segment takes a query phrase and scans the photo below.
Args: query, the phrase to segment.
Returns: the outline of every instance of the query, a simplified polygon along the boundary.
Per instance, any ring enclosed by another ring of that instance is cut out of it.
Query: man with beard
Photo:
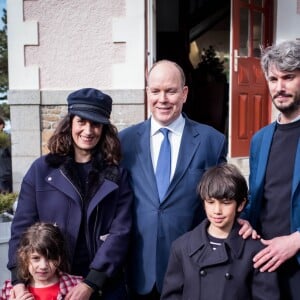
[[[279,276],[279,282],[281,293],[281,299],[299,299],[300,291],[300,181],[300,47],[300,41],[286,41],[267,48],[262,52],[261,64],[266,77],[273,104],[280,112],[276,121],[257,132],[252,139],[250,151],[250,176],[249,180],[250,200],[245,216],[262,237],[261,242],[267,246],[254,257],[254,267],[263,272],[271,272],[277,269]]]

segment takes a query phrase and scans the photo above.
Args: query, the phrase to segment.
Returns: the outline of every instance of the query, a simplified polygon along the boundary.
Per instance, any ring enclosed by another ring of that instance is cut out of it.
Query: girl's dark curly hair
[[[103,124],[103,128],[102,132],[101,137],[93,152],[94,156],[95,155],[100,152],[103,158],[108,165],[118,165],[120,161],[121,157],[121,149],[120,142],[118,138],[118,133],[117,129],[114,125],[110,124]],[[72,123],[74,116],[69,114],[61,120],[48,142],[48,148],[52,154],[57,154],[63,156],[69,155],[73,155],[74,149],[71,130],[72,128]]]
[[[30,255],[34,252],[36,252],[49,260],[53,262],[53,263],[57,269],[56,271],[57,275],[61,272],[69,272],[69,267],[66,244],[64,237],[62,233],[58,227],[52,224],[46,223],[38,222],[29,227],[23,234],[21,238],[19,247],[17,253],[17,272],[19,280],[23,282],[29,282],[31,278],[29,271]]]

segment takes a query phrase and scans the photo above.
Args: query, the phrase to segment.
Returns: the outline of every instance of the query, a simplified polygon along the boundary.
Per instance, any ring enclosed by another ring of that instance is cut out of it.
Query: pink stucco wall
[[[25,46],[25,66],[36,65],[40,68],[40,89],[54,90],[65,89],[71,89],[90,86],[100,87],[103,89],[107,89],[111,88],[112,76],[111,66],[116,63],[122,63],[125,58],[125,43],[113,43],[112,38],[112,26],[113,18],[122,17],[125,13],[125,0],[115,0],[111,1],[105,0],[47,0],[49,1],[38,0],[30,1],[26,0],[24,3],[24,15],[25,21],[38,21],[39,46]]]

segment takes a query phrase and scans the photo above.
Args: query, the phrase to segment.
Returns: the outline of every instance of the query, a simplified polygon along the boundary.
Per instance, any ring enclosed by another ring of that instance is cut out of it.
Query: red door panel
[[[250,141],[254,133],[269,122],[269,106],[270,104],[267,84],[260,66],[260,52],[259,47],[268,45],[271,41],[272,31],[270,27],[272,14],[273,0],[233,0],[232,5],[232,52],[233,54],[231,66],[232,81],[231,98],[231,157],[248,156]]]

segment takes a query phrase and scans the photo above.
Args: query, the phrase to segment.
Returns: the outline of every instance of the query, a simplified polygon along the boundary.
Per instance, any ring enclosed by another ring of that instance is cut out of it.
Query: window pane
[[[260,57],[260,47],[262,44],[262,32],[263,20],[263,16],[261,13],[257,12],[253,12],[253,56],[256,57]]]
[[[249,31],[249,16],[248,9],[246,8],[241,8],[240,13],[240,41],[239,56],[248,56],[248,49]]]
[[[263,0],[253,0],[253,4],[257,6],[262,7],[263,5]]]

